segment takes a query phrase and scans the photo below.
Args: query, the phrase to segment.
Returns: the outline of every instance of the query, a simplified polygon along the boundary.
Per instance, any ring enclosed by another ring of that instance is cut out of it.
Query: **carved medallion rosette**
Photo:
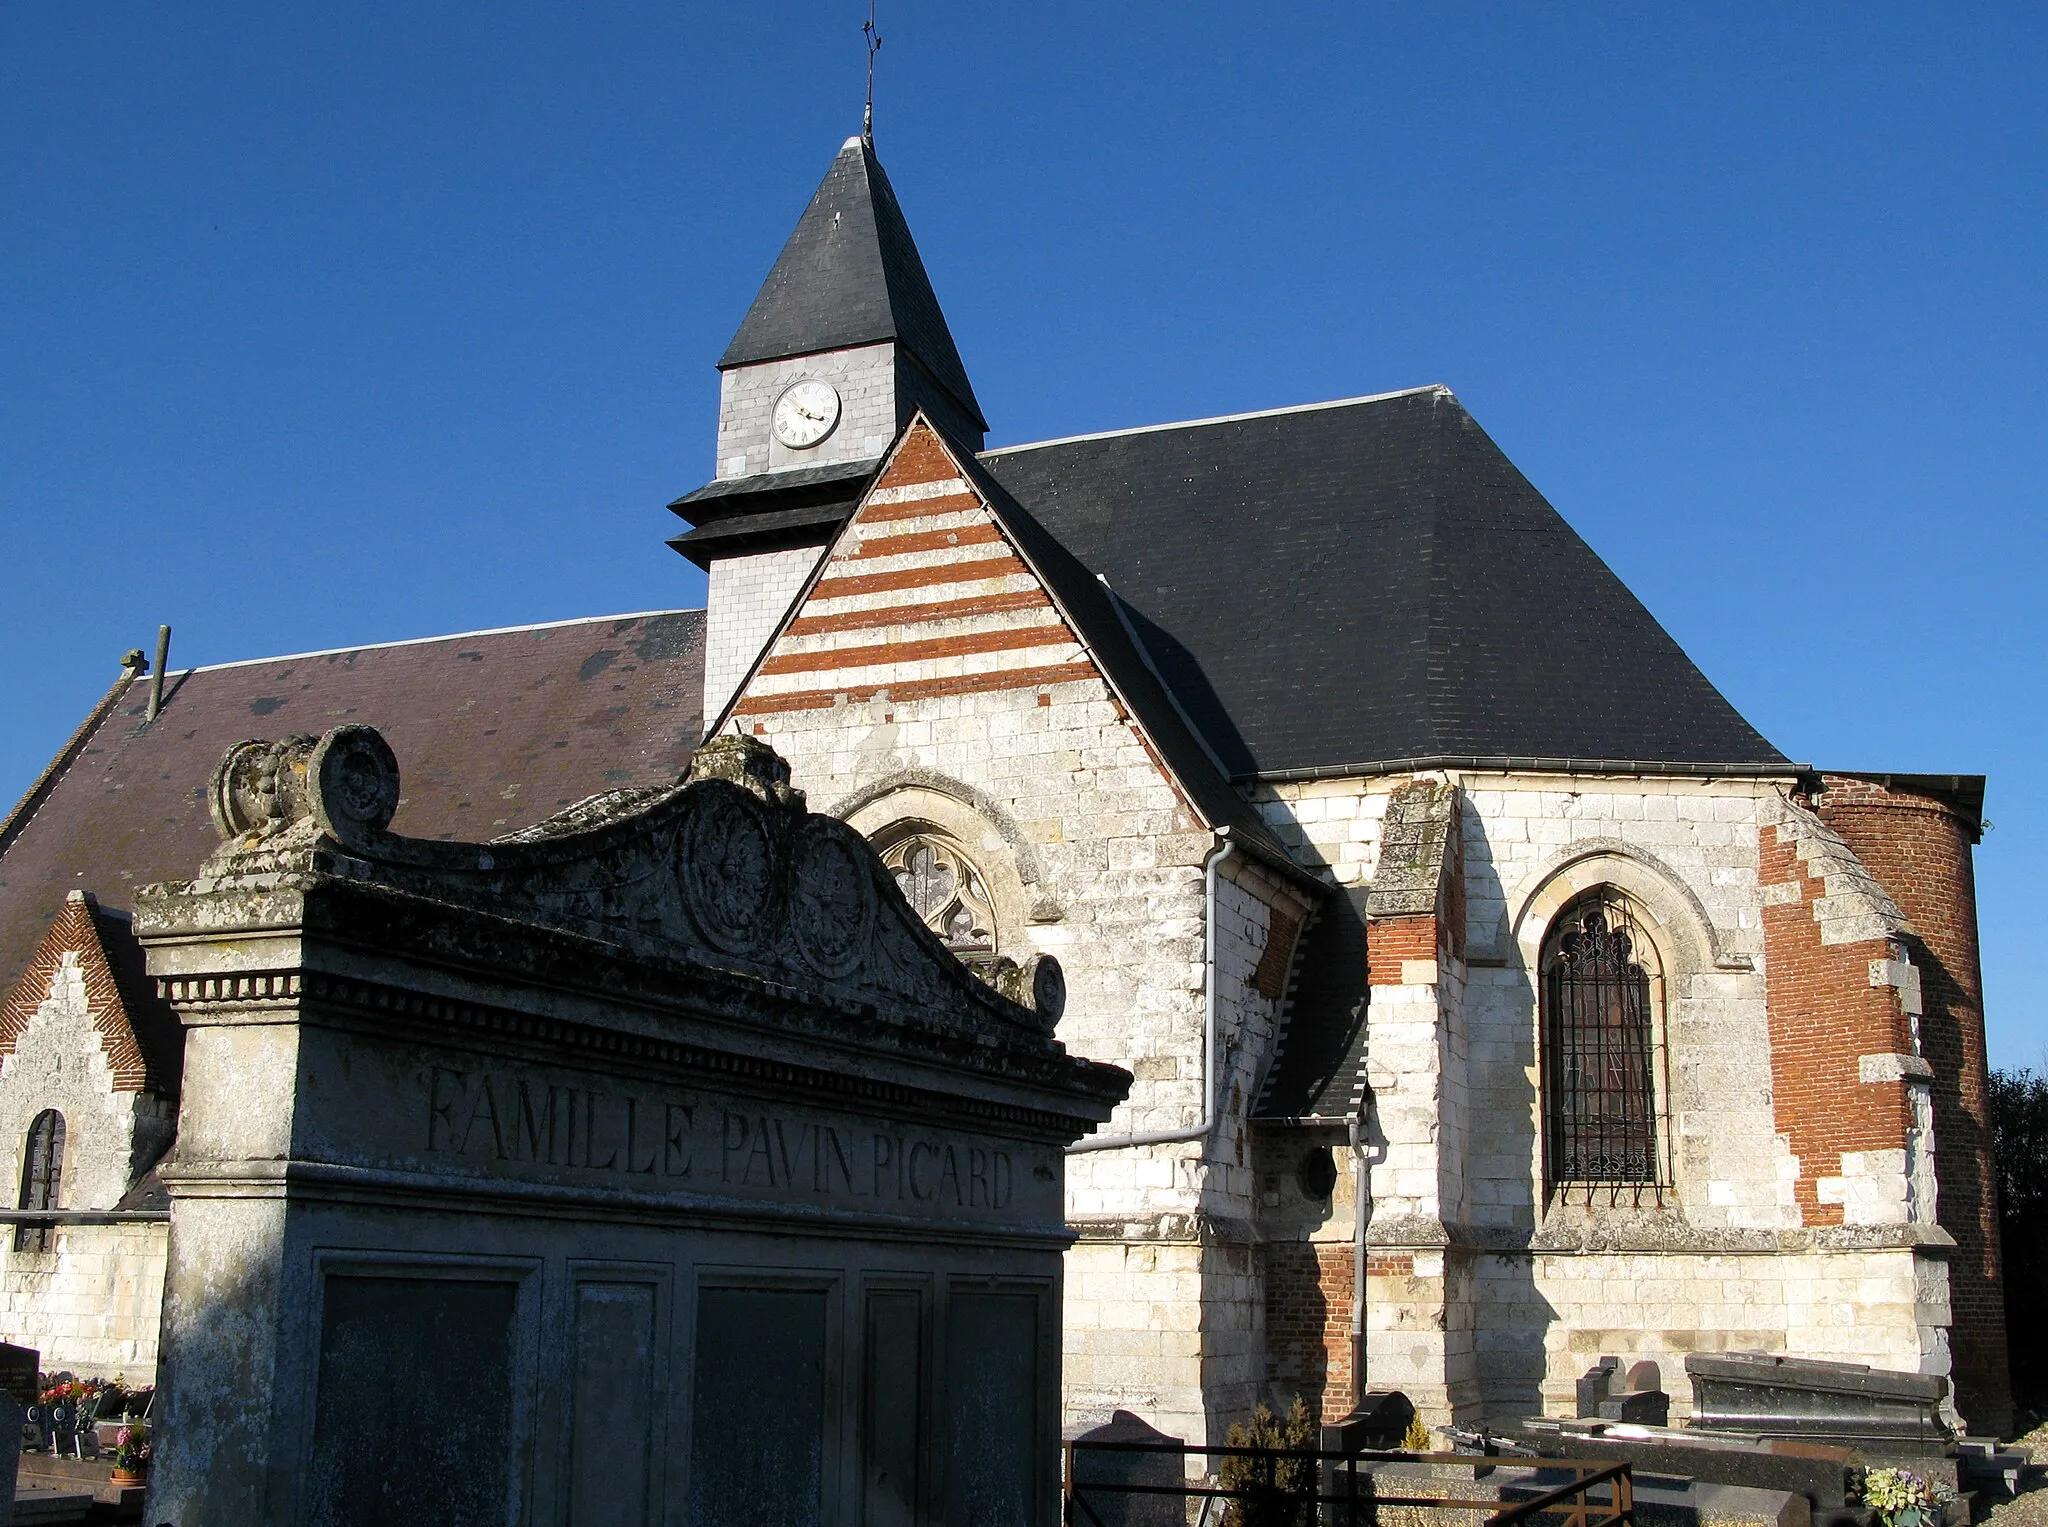
[[[685,902],[694,923],[711,944],[729,953],[747,954],[761,947],[771,930],[778,899],[777,834],[765,808],[744,788],[715,778],[693,786],[691,808],[677,836],[678,875]]]
[[[400,798],[399,768],[391,747],[376,729],[363,725],[345,725],[328,732],[312,750],[306,766],[312,814],[321,828],[343,844],[360,844],[386,829],[395,814]]]
[[[803,961],[821,976],[839,980],[853,973],[862,963],[872,936],[876,904],[870,853],[850,829],[832,818],[813,816],[802,820],[791,854],[790,931]]]

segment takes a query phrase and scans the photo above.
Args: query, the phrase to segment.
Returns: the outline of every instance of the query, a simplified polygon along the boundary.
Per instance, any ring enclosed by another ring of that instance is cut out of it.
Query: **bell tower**
[[[707,726],[720,713],[870,480],[882,455],[919,408],[959,444],[979,452],[987,426],[897,199],[868,139],[846,140],[718,364],[721,383],[714,476],[708,484],[669,505],[694,527],[669,543],[709,573],[704,715]]]

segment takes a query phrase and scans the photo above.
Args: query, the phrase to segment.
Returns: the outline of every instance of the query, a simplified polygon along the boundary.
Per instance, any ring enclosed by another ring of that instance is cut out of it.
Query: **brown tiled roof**
[[[60,911],[0,1006],[0,1054],[12,1054],[23,1031],[50,994],[51,982],[67,953],[74,955],[85,987],[92,1020],[113,1075],[115,1091],[148,1091],[169,1097],[176,1094],[183,1036],[174,1014],[157,996],[144,971],[142,955],[125,915],[99,907],[89,894],[74,891],[61,905]]]
[[[403,795],[392,829],[412,836],[480,840],[520,830],[587,796],[614,787],[672,783],[686,767],[701,723],[703,611],[693,610],[601,618],[171,672],[158,721],[144,724],[147,682],[130,684],[73,740],[54,768],[0,827],[0,990],[15,982],[74,889],[91,890],[108,909],[123,910],[137,885],[191,876],[218,841],[206,800],[208,781],[225,751],[238,740],[320,732],[347,721],[383,730],[399,760]]]

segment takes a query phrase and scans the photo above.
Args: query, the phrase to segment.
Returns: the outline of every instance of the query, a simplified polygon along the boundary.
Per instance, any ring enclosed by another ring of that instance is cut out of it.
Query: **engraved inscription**
[[[923,1130],[821,1119],[723,1101],[665,1098],[436,1065],[425,1074],[425,1147],[433,1154],[548,1168],[570,1168],[702,1191],[724,1190],[939,1208],[1004,1210],[1014,1201],[1016,1165],[1009,1150]]]

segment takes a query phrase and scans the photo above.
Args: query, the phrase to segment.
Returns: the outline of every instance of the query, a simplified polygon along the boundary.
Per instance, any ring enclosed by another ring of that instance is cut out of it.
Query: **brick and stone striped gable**
[[[12,1054],[22,1034],[43,1004],[51,999],[67,955],[72,956],[83,982],[92,1018],[117,1091],[175,1094],[177,1065],[170,1055],[160,1053],[175,1036],[154,1034],[150,1043],[143,1042],[132,1007],[155,1000],[136,988],[141,977],[139,951],[110,947],[117,941],[129,938],[124,921],[101,910],[88,892],[72,891],[27,965],[0,1007],[0,1056]],[[161,1014],[173,1027],[176,1019]]]
[[[732,713],[746,725],[770,716],[880,701],[909,703],[939,697],[1033,690],[1074,683],[1107,684],[1082,640],[936,432],[921,420],[913,424],[820,569],[805,599],[761,660]]]

